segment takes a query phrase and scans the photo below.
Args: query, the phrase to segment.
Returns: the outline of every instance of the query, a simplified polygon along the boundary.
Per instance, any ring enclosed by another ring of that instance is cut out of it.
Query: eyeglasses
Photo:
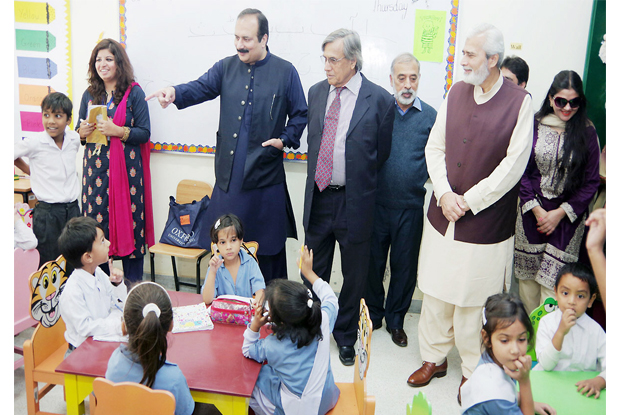
[[[345,59],[345,57],[338,59],[337,59],[333,57],[327,58],[323,55],[320,56],[321,63],[325,65],[326,61],[327,62],[332,66],[335,66],[338,62],[344,59]]]
[[[571,109],[575,109],[580,107],[581,101],[580,97],[573,98],[572,100],[568,100],[562,97],[554,97],[553,100],[556,107],[561,108],[565,108],[568,102],[568,105],[569,103]]]

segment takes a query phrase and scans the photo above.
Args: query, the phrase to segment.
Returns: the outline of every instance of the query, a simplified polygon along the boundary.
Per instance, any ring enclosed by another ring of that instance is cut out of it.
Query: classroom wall
[[[462,48],[468,32],[475,26],[483,22],[491,23],[503,31],[505,46],[505,55],[517,55],[524,59],[531,68],[527,88],[533,98],[534,109],[538,110],[555,75],[562,70],[575,70],[583,79],[583,76],[593,0],[526,0],[522,1],[508,0],[460,0],[459,11],[458,38],[454,71],[454,81],[462,80],[462,69],[459,63],[462,58]],[[513,50],[510,43],[521,43],[522,50]]]
[[[506,54],[510,53],[510,43],[522,43],[522,49],[513,52],[526,60],[530,67],[529,91],[534,98],[534,108],[538,109],[555,74],[562,69],[574,69],[582,76],[593,0],[475,0],[459,0],[458,40],[455,57],[454,80],[463,79],[460,66],[461,52],[467,32],[481,22],[489,22],[503,30],[506,46]],[[119,5],[117,0],[81,0],[71,2],[74,102],[78,105],[82,92],[86,89],[86,69],[90,53],[100,35],[119,40]],[[192,178],[214,183],[214,157],[167,153],[152,153],[151,167],[152,171],[155,229],[158,239],[163,229],[168,213],[168,197],[175,194],[176,185],[181,179]],[[285,165],[288,187],[297,221],[299,241],[288,239],[287,244],[287,254],[290,279],[299,279],[296,260],[300,246],[304,239],[302,224],[306,163],[288,161]],[[338,292],[341,286],[340,257],[337,247],[332,278],[333,289]],[[170,258],[156,256],[156,274],[172,275]],[[179,275],[195,276],[194,263],[179,261]],[[159,59],[166,59],[155,46],[155,65],[159,64]],[[206,272],[208,261],[203,261],[202,273]],[[413,298],[421,299],[422,295],[417,289]],[[145,271],[149,273],[149,261],[146,257]],[[82,153],[76,163],[81,170]],[[413,39],[407,39],[407,50]],[[158,117],[158,111],[150,116]]]

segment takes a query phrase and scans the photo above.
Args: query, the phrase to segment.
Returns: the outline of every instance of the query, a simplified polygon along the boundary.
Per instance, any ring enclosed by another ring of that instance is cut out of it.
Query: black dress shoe
[[[354,365],[355,361],[355,350],[353,346],[340,346],[339,349],[339,358],[342,364],[346,366],[349,366]]]
[[[382,323],[381,321],[378,323],[373,323],[373,331],[380,329],[382,327]]]
[[[387,325],[387,331],[391,334],[392,338],[392,341],[397,345],[401,347],[407,347],[408,342],[407,340],[407,336],[404,330],[400,328],[401,329],[390,329]]]

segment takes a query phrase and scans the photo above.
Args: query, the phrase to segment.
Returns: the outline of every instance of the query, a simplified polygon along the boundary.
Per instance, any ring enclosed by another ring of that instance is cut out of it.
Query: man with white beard
[[[423,208],[426,191],[424,185],[428,177],[424,151],[431,130],[436,118],[436,110],[417,97],[420,74],[420,64],[412,54],[405,53],[396,57],[392,62],[390,80],[395,95],[395,112],[392,139],[391,154],[378,174],[375,211],[367,285],[366,299],[374,329],[382,328],[382,318],[386,320],[386,329],[391,335],[393,342],[400,347],[406,347],[408,341],[404,328],[404,318],[409,308],[417,280],[417,262],[423,227]],[[391,274],[386,303],[383,282],[389,248],[391,248],[390,261]]]
[[[491,24],[482,24],[468,34],[463,50],[462,66],[465,80],[454,84],[439,111],[425,150],[427,167],[434,191],[428,209],[418,267],[418,285],[424,296],[419,324],[419,342],[422,366],[409,377],[408,384],[417,387],[427,385],[433,377],[445,377],[447,370],[447,355],[455,343],[460,355],[463,376],[460,382],[460,387],[476,368],[480,355],[480,335],[483,305],[489,296],[503,291],[505,278],[512,272],[516,213],[519,184],[531,151],[533,124],[531,97],[525,90],[502,76],[499,68],[504,57],[504,42],[502,33]]]

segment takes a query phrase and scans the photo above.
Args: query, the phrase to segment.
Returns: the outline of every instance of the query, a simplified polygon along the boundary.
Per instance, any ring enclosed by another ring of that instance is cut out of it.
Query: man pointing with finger
[[[472,30],[466,38],[461,62],[465,80],[454,84],[439,111],[425,148],[425,157],[434,192],[430,202],[424,228],[418,268],[418,287],[424,294],[419,325],[419,344],[423,365],[409,377],[408,384],[417,387],[427,385],[433,377],[444,377],[447,372],[447,355],[455,343],[460,355],[463,375],[460,385],[472,374],[480,357],[480,332],[482,320],[482,307],[489,296],[503,291],[505,277],[512,272],[516,211],[520,179],[525,169],[531,151],[533,124],[531,99],[527,91],[503,77],[499,69],[503,60],[504,44],[502,33],[492,25],[484,24]]]
[[[234,43],[238,54],[220,60],[201,77],[188,83],[162,89],[147,97],[146,101],[156,96],[164,109],[172,102],[181,109],[220,97],[220,115],[215,157],[216,183],[208,210],[208,221],[212,222],[223,214],[232,213],[240,218],[245,227],[245,239],[259,242],[258,261],[266,282],[276,278],[287,278],[285,244],[287,236],[297,238],[294,216],[286,185],[283,158],[283,147],[298,148],[301,136],[307,122],[307,105],[298,73],[292,64],[270,53],[268,47],[268,22],[263,13],[255,9],[245,9],[238,16],[235,27]]]

